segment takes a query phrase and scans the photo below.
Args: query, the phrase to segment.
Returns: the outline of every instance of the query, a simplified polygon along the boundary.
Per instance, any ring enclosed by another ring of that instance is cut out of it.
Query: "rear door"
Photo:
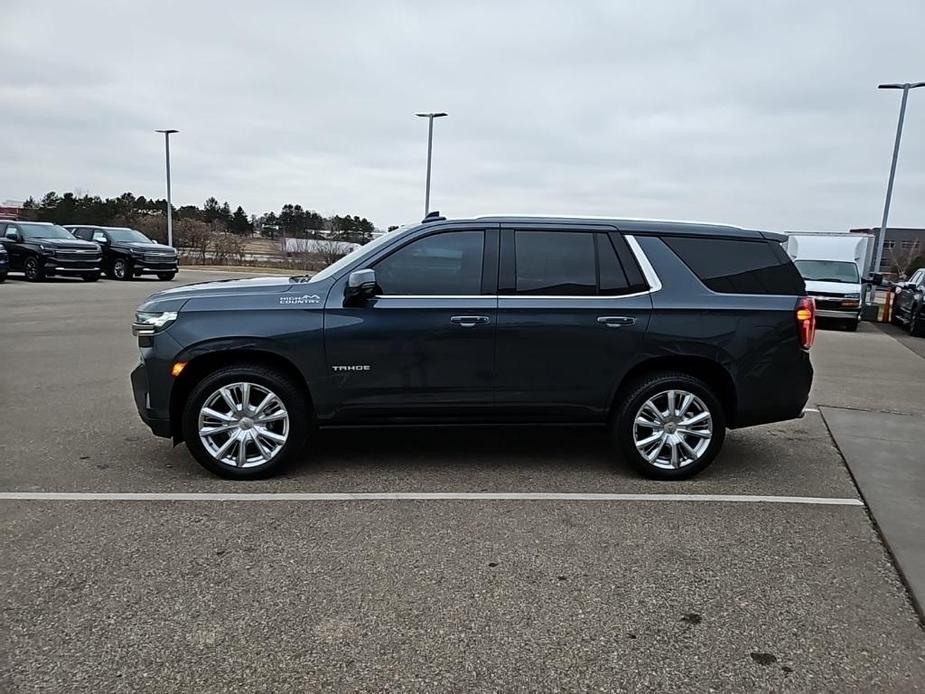
[[[380,290],[376,297],[360,306],[344,306],[343,289],[334,288],[327,302],[325,317],[325,346],[331,377],[324,392],[340,419],[401,418],[485,417],[491,412],[497,305],[498,230],[484,227],[454,228],[416,237],[372,264]]]
[[[495,396],[497,415],[516,419],[580,421],[601,419],[609,408],[618,382],[629,366],[647,329],[651,307],[649,288],[624,236],[609,228],[598,226],[562,226],[522,223],[501,228],[501,268],[496,363],[498,383]]]

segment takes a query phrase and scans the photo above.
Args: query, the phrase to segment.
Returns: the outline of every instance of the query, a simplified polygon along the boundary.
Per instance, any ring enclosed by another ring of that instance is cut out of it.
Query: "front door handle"
[[[636,323],[636,317],[618,316],[601,316],[597,318],[597,322],[605,325],[608,327],[617,327],[630,326]]]
[[[464,315],[460,316],[452,316],[449,321],[462,327],[473,327],[479,324],[484,324],[489,322],[489,316],[473,315]]]

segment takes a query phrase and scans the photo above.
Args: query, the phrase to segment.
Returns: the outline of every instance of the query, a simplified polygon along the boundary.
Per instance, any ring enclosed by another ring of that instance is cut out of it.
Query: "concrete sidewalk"
[[[879,326],[864,324],[859,334],[839,340],[838,356],[825,348],[837,339],[835,335],[822,333],[818,351],[814,350],[814,361],[825,364],[830,377],[817,380],[814,398],[890,550],[907,585],[920,616],[925,621],[925,358]],[[834,366],[838,378],[831,378]]]

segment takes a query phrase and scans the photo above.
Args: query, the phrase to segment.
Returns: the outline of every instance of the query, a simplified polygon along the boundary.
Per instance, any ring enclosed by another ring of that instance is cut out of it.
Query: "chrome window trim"
[[[649,289],[647,293],[653,293],[661,290],[662,284],[655,270],[636,239],[634,235],[624,234],[623,236],[640,265],[645,279],[649,285]]]
[[[493,295],[374,295],[376,299],[497,299],[534,300],[588,300],[611,301],[642,296],[661,290],[662,284],[656,272],[635,237],[631,235],[623,234],[642,271],[644,278],[649,286],[648,290],[627,294],[606,296],[596,295]]]

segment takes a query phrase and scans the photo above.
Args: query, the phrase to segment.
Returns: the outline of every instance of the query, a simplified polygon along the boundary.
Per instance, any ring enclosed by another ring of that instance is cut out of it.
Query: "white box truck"
[[[787,250],[804,279],[808,295],[815,297],[818,318],[840,319],[847,329],[853,331],[857,329],[861,314],[862,278],[867,272],[870,266],[874,243],[873,234],[841,232],[800,232],[788,234]]]

